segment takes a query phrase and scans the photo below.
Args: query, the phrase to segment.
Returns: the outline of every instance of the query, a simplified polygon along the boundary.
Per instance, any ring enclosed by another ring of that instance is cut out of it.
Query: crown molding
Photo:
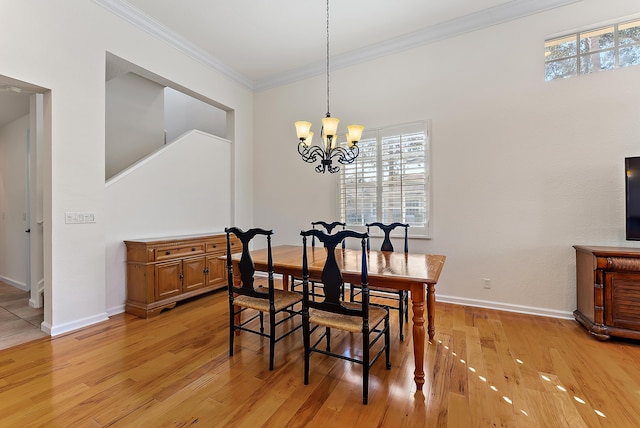
[[[420,46],[542,12],[582,1],[583,0],[512,0],[507,3],[464,16],[356,50],[331,57],[331,69],[335,70]],[[143,13],[123,0],[92,0],[96,3],[135,26],[164,41],[179,50],[244,86],[255,91],[264,90],[323,74],[326,69],[326,63],[321,61],[277,75],[271,78],[260,80],[255,82],[223,63],[215,57]]]
[[[121,0],[92,0],[96,3],[116,15],[135,26],[165,42],[202,63],[212,68],[233,80],[250,89],[253,89],[253,81],[242,74],[231,68],[215,57],[181,36],[145,14],[125,1]]]
[[[507,3],[435,25],[379,43],[331,57],[331,70],[341,69],[352,65],[369,61],[374,59],[470,32],[478,30],[520,18],[555,8],[582,1],[583,0],[514,0]],[[310,65],[286,72],[272,78],[261,80],[254,83],[254,90],[259,91],[283,85],[314,76],[321,75],[326,72],[326,64],[323,60]]]

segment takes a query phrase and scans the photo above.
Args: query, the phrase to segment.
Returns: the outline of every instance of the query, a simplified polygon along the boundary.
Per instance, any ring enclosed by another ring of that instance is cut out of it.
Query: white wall
[[[433,240],[411,242],[413,250],[446,254],[448,259],[437,290],[439,298],[484,300],[510,308],[567,314],[575,308],[574,244],[630,245],[624,239],[622,157],[639,154],[640,123],[635,106],[639,93],[640,66],[551,83],[543,83],[543,41],[546,36],[638,12],[636,0],[610,0],[604,8],[599,0],[584,0],[573,5],[332,72],[332,113],[346,122],[358,122],[371,127],[429,118],[433,120]],[[309,226],[309,221],[336,217],[334,177],[318,175],[297,155],[293,121],[308,118],[318,122],[324,113],[325,77],[321,76],[254,95],[251,91],[87,0],[48,2],[24,0],[5,2],[0,17],[0,74],[51,89],[44,101],[45,158],[43,188],[46,292],[51,296],[45,307],[45,325],[54,335],[107,318],[106,247],[105,142],[105,55],[107,51],[226,107],[231,151],[233,223],[241,227],[258,226],[275,228],[274,243],[299,243],[298,230]],[[95,224],[68,225],[63,222],[65,211],[95,211]],[[480,288],[484,276],[493,280],[491,291]],[[253,143],[254,128],[261,134],[254,151]]]
[[[164,144],[164,87],[132,73],[126,73],[110,80],[106,83],[105,160],[105,177],[108,179],[160,147]]]
[[[346,123],[360,123],[370,128],[432,118],[432,240],[411,240],[411,250],[443,254],[448,257],[436,291],[438,299],[568,318],[576,307],[574,244],[633,246],[624,240],[624,156],[640,155],[640,118],[637,105],[640,98],[640,66],[558,81],[544,83],[543,42],[549,36],[639,12],[637,0],[611,0],[603,8],[599,0],[583,0],[582,2],[332,72],[331,77],[331,113]],[[299,230],[309,228],[309,221],[336,219],[335,177],[317,174],[297,154],[293,121],[307,119],[318,125],[326,104],[324,75],[256,94],[254,127],[262,136],[255,149],[255,216],[258,225],[275,229],[274,243],[300,243]],[[482,278],[491,278],[492,289],[482,289]]]
[[[33,0],[3,2],[3,12],[0,16],[0,74],[51,89],[44,102],[45,134],[45,178],[43,182],[44,213],[45,293],[52,298],[45,301],[45,327],[54,335],[106,319],[107,303],[105,235],[106,231],[105,156],[105,54],[110,52],[155,74],[220,103],[233,112],[233,126],[230,133],[233,163],[241,165],[252,165],[253,96],[252,92],[114,15],[94,2],[85,0],[70,0],[63,2],[45,2]],[[238,224],[253,224],[253,175],[251,168],[236,168],[232,166],[234,210]],[[96,222],[92,224],[65,224],[63,214],[68,211],[88,211],[96,213]]]
[[[29,124],[29,115],[26,115],[0,128],[0,280],[24,290],[29,290],[29,284],[27,284],[28,260],[28,241],[29,237],[25,230],[29,228],[29,224],[26,218],[27,198],[27,140]]]
[[[231,224],[231,170],[230,166],[231,146],[229,141],[198,131],[191,131],[174,142],[165,146],[116,176],[107,182],[105,219],[106,225],[106,258],[107,310],[110,314],[124,311],[126,296],[126,249],[123,240],[222,232]]]
[[[167,87],[164,92],[164,126],[166,133],[166,141],[170,142],[177,138],[184,133],[189,131],[195,129],[223,138],[227,138],[226,123],[226,112],[188,95]]]

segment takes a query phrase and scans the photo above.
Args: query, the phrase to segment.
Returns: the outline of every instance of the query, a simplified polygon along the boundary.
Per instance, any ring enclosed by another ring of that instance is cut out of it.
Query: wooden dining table
[[[424,363],[425,339],[424,317],[425,307],[425,290],[426,296],[429,341],[433,339],[435,332],[434,320],[435,316],[435,288],[446,259],[445,255],[440,255],[379,251],[370,250],[367,257],[369,286],[382,287],[394,290],[409,290],[413,309],[412,332],[415,367],[414,378],[417,390],[421,390],[425,382]],[[298,278],[302,277],[302,246],[288,245],[280,245],[272,247],[273,266],[274,272],[282,275],[283,289],[287,289],[291,275]],[[360,283],[361,267],[361,249],[336,249],[336,255],[345,283]],[[307,247],[307,253],[309,266],[310,278],[319,280],[326,258],[326,249],[322,247]],[[267,249],[250,251],[256,271],[267,271]],[[231,259],[237,263],[242,255],[236,252]]]

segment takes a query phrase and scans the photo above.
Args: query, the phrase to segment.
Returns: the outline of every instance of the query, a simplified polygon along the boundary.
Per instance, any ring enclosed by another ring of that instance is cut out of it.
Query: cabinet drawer
[[[211,240],[206,242],[206,253],[218,253],[221,255],[226,253],[226,238],[217,238],[219,239]],[[234,237],[232,237],[230,242],[231,246],[231,253],[239,251],[240,246],[240,242]]]
[[[191,245],[159,247],[155,249],[155,260],[158,261],[166,260],[188,256],[198,255],[204,253],[204,243],[195,243]]]

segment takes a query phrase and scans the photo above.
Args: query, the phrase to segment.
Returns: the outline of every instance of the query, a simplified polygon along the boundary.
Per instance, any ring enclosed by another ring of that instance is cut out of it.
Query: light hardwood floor
[[[236,356],[228,357],[227,296],[224,291],[186,302],[149,320],[141,319],[125,314],[114,316],[108,321],[55,339],[43,339],[0,352],[0,426],[14,427],[135,427],[235,426],[240,427],[368,427],[640,427],[640,346],[634,342],[594,340],[574,321],[540,317],[437,303],[435,341],[427,346],[425,361],[426,382],[423,392],[416,392],[414,383],[411,334],[401,343],[395,334],[392,343],[392,370],[386,371],[381,360],[372,368],[369,406],[361,405],[361,366],[315,354],[311,356],[310,385],[303,385],[302,345],[299,331],[277,344],[275,370],[268,371],[268,343],[263,339],[243,333],[236,341]],[[351,335],[335,333],[334,349],[354,343]],[[392,332],[397,332],[397,311],[392,311]]]
[[[0,349],[4,349],[39,338],[46,337],[49,335],[41,331],[40,326],[44,318],[44,312],[42,308],[38,309],[32,308],[28,304],[30,293],[4,283],[0,280]]]

